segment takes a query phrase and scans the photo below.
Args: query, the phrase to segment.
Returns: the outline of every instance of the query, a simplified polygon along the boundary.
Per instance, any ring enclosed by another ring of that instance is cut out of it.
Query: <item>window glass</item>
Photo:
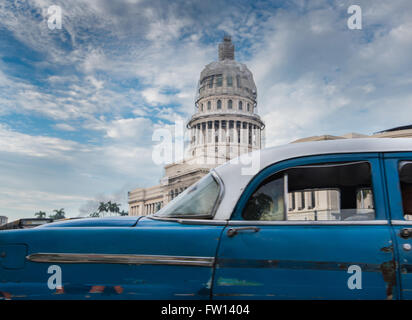
[[[221,87],[223,83],[223,79],[222,75],[216,75],[216,83],[217,87]]]
[[[220,186],[211,174],[209,174],[181,193],[173,200],[155,214],[155,216],[162,217],[177,218],[210,218],[212,214],[212,211],[220,193]]]
[[[335,221],[368,220],[375,220],[374,202],[371,173],[371,168],[368,162],[351,163],[304,166],[289,169],[270,177],[263,182],[249,199],[242,215],[244,219],[251,220]]]
[[[218,99],[217,104],[217,109],[221,109],[221,104],[222,104],[220,99],[219,101]]]
[[[232,100],[228,100],[228,109],[232,109]]]
[[[405,162],[405,161],[400,163],[400,168],[399,172],[400,176],[400,180],[402,199],[403,211],[405,220],[412,220],[412,162]]]
[[[213,84],[214,76],[211,76],[208,80],[209,84],[208,85],[209,88],[213,88]]]
[[[232,87],[233,85],[233,79],[231,75],[228,75],[227,78],[227,85],[228,87]]]
[[[211,103],[212,102],[208,101],[207,106],[208,110],[212,109],[211,108]]]
[[[239,101],[239,105],[238,103],[239,110],[242,110],[243,109],[243,105],[242,101]]]
[[[277,176],[262,184],[248,201],[243,213],[243,218],[247,220],[284,220],[285,211],[284,204],[285,179],[283,175]]]

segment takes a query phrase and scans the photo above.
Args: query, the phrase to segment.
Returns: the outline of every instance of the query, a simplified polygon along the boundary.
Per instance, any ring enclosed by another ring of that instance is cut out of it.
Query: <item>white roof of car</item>
[[[281,161],[299,157],[331,154],[381,152],[391,152],[412,151],[412,138],[359,138],[357,139],[345,139],[322,141],[295,143],[255,151],[249,154],[245,154],[226,163],[214,169],[214,170],[222,180],[224,184],[224,194],[216,213],[214,219],[223,220],[229,219],[236,204],[240,196],[244,189],[256,173],[268,166]]]

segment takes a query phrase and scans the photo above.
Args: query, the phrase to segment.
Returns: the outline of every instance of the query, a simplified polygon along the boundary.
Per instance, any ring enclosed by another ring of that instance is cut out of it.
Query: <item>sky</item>
[[[68,217],[90,214],[99,202],[111,200],[122,204],[121,209],[127,210],[127,192],[138,187],[146,187],[159,183],[164,167],[152,162],[153,132],[159,128],[171,128],[176,120],[187,121],[195,110],[194,101],[200,73],[205,65],[217,59],[217,45],[225,34],[231,35],[236,48],[236,60],[246,64],[253,73],[258,93],[258,112],[266,124],[266,146],[281,145],[302,137],[327,134],[340,135],[352,132],[368,134],[393,127],[412,123],[412,2],[408,0],[383,0],[333,1],[321,0],[259,1],[230,0],[226,1],[110,0],[3,0],[0,5],[0,215],[9,216],[9,221],[24,217],[31,217],[39,210],[52,214],[54,209],[64,208]],[[362,30],[348,29],[348,9],[354,3],[362,8]],[[53,5],[60,6],[62,14],[62,28],[50,29],[48,23],[51,15],[47,8]]]

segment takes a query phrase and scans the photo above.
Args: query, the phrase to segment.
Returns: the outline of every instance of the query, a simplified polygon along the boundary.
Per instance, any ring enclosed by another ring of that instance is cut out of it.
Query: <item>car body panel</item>
[[[213,294],[215,299],[249,299],[253,298],[262,299],[397,299],[397,291],[391,279],[387,281],[385,265],[393,266],[393,253],[385,249],[391,246],[391,235],[389,231],[389,226],[336,226],[319,225],[298,226],[278,225],[276,226],[259,226],[259,232],[253,233],[240,233],[235,237],[228,237],[227,232],[223,233],[217,261]],[[362,271],[362,290],[351,290],[348,286],[348,281],[352,274],[348,273],[351,265],[359,266]]]
[[[14,270],[0,268],[0,291],[16,298],[22,297],[32,299],[92,299],[96,298],[121,299],[209,299],[213,269],[213,262],[218,242],[223,226],[193,226],[172,222],[158,221],[143,217],[135,227],[52,227],[13,231],[5,231],[0,234],[0,247],[4,243],[12,243],[19,239],[20,243],[28,244],[27,259],[24,269]],[[60,267],[62,278],[62,290],[49,289],[48,284],[51,274],[48,273],[48,267],[56,265]],[[69,262],[56,258],[56,254],[76,254],[77,260]],[[48,254],[48,262],[36,262],[36,254]],[[96,262],[90,262],[89,255],[99,256],[100,260]],[[189,260],[187,264],[172,259],[183,258]],[[102,262],[102,256],[107,259]],[[147,263],[148,258],[152,259]]]

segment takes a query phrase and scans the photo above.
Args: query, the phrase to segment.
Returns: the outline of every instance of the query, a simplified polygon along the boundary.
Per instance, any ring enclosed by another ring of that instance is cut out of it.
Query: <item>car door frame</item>
[[[389,231],[389,223],[384,191],[384,183],[382,173],[381,154],[377,152],[359,153],[337,154],[307,156],[283,161],[269,166],[260,171],[249,183],[240,197],[233,211],[228,225],[222,234],[216,259],[216,266],[214,283],[213,288],[213,299],[220,299],[217,286],[219,286],[219,269],[225,268],[225,263],[222,258],[221,254],[225,239],[230,228],[241,227],[249,227],[250,229],[271,226],[315,226],[340,225],[340,226],[351,225],[361,226],[364,225],[387,226]],[[253,193],[266,178],[284,170],[298,166],[313,164],[317,164],[337,162],[353,162],[356,161],[367,161],[371,163],[373,191],[374,195],[375,213],[375,220],[363,221],[253,221],[243,220],[242,216],[242,212],[248,200]],[[392,294],[395,299],[399,297],[397,290],[393,290]],[[392,238],[388,230],[388,241],[390,242]],[[230,298],[230,295],[225,295],[224,298]],[[392,259],[395,259],[392,252]],[[390,254],[391,252],[385,252]],[[384,280],[387,286],[386,280]]]
[[[405,271],[404,269],[405,265],[402,260],[403,254],[402,245],[408,241],[400,237],[400,230],[404,228],[412,228],[412,221],[404,219],[403,214],[402,196],[401,194],[399,172],[399,163],[402,161],[408,161],[412,162],[412,152],[385,152],[382,157],[384,174],[387,193],[388,212],[394,241],[394,253],[396,257],[397,265],[397,277],[399,285],[398,287],[400,300],[406,298],[410,300],[412,296],[411,292],[412,288],[405,288],[405,282],[402,275]],[[408,263],[409,266],[412,260]],[[409,243],[411,242],[409,238]]]

